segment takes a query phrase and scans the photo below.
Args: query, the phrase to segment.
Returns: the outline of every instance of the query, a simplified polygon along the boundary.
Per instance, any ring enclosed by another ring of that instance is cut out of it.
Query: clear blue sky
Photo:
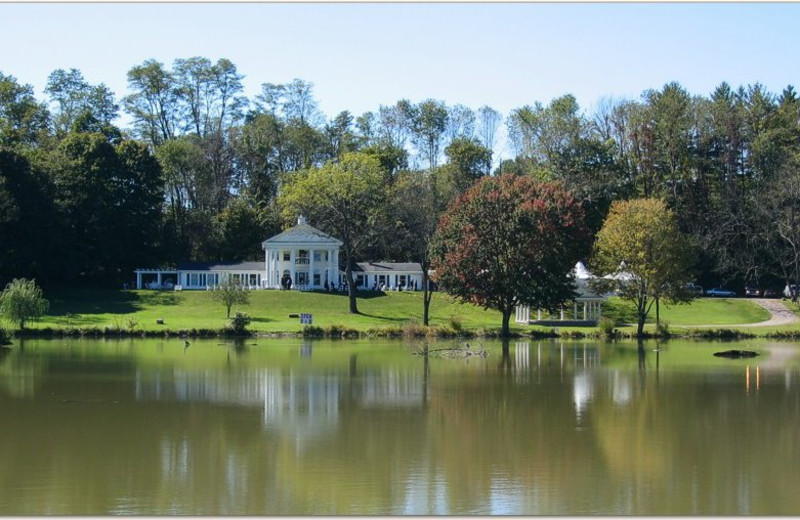
[[[357,115],[404,98],[416,102],[430,97],[477,108],[486,103],[506,115],[513,108],[571,93],[589,111],[602,96],[636,98],[645,90],[676,80],[693,94],[707,95],[723,80],[736,87],[759,82],[774,93],[791,84],[799,88],[797,60],[800,55],[800,4],[777,3],[639,4],[531,4],[503,3],[376,4],[126,3],[122,4],[0,3],[0,71],[34,87],[37,97],[44,100],[43,90],[48,74],[56,68],[79,68],[90,83],[106,83],[120,98],[127,93],[126,71],[151,57],[171,66],[173,59],[200,56],[230,59],[245,76],[245,92],[250,98],[259,92],[261,83],[283,83],[299,78],[312,82],[321,108],[329,118],[346,109]]]

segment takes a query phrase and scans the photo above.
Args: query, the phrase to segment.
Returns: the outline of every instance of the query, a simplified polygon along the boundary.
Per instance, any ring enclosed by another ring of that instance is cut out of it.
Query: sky
[[[47,77],[54,69],[78,68],[90,84],[105,83],[120,98],[127,93],[127,70],[151,58],[170,66],[175,59],[196,56],[230,59],[244,76],[245,96],[257,96],[263,83],[286,83],[297,77],[312,83],[320,108],[329,118],[346,109],[356,116],[403,99],[417,102],[431,98],[476,109],[486,104],[506,115],[513,109],[572,93],[588,113],[604,98],[637,99],[646,89],[658,89],[675,80],[692,94],[707,96],[724,80],[734,87],[759,83],[776,94],[788,85],[798,86],[797,58],[800,54],[800,3],[11,3],[0,3],[0,71],[34,87],[36,97],[42,100]]]

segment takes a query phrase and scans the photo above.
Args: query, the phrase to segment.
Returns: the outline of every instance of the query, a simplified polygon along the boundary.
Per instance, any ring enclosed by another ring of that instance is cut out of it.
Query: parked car
[[[754,286],[746,286],[745,289],[745,295],[748,296],[753,297],[757,297],[761,295],[761,291],[758,287]]]
[[[706,295],[711,296],[730,297],[735,296],[736,293],[733,291],[721,288],[713,288],[706,291]]]
[[[779,296],[779,292],[777,290],[773,289],[765,289],[763,292],[763,297],[766,298],[776,298]]]
[[[704,294],[703,287],[695,284],[693,283],[690,283],[686,284],[685,289],[690,293],[695,294],[701,296]]]

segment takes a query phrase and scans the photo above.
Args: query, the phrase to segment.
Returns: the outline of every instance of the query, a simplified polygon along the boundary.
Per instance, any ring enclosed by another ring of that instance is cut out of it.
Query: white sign
[[[300,316],[300,324],[312,324],[313,319],[313,315],[309,313],[301,313]]]

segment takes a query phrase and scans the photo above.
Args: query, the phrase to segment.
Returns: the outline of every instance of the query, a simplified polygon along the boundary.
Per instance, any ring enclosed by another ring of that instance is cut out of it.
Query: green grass
[[[210,293],[205,291],[163,292],[153,291],[74,290],[46,293],[51,305],[49,315],[28,323],[29,328],[79,329],[108,327],[141,331],[208,329],[218,330],[228,325],[223,304],[210,300]],[[263,333],[300,333],[304,329],[297,318],[290,318],[289,314],[312,313],[315,327],[340,326],[360,330],[395,328],[421,323],[422,293],[394,292],[383,294],[367,293],[357,301],[361,314],[349,314],[347,296],[338,294],[272,291],[252,291],[250,305],[233,307],[232,312],[240,311],[251,315],[250,330]],[[702,298],[687,305],[661,306],[661,318],[673,332],[687,325],[730,325],[759,322],[769,318],[768,312],[747,300]],[[459,328],[473,332],[498,332],[501,324],[501,313],[457,302],[445,294],[435,293],[431,308],[431,325],[452,329]],[[604,314],[626,323],[636,323],[632,304],[611,297],[604,306]],[[779,327],[747,328],[747,332],[761,335],[777,331],[800,331],[797,325]],[[512,317],[511,332],[526,333],[532,330],[552,329],[514,325]],[[558,327],[559,331],[595,332],[593,327]],[[647,330],[654,330],[655,314],[653,309],[648,320]],[[622,327],[628,333],[634,327]],[[163,325],[155,323],[163,319]]]
[[[756,304],[745,300],[722,298],[698,298],[690,304],[676,305],[660,305],[660,320],[672,326],[703,325],[728,325],[754,323],[770,319],[770,313]],[[623,301],[618,298],[610,298],[604,305],[603,314],[622,322],[632,324],[636,323],[635,307],[631,302]],[[655,325],[656,319],[655,306],[653,306],[648,316],[646,323]]]
[[[65,328],[110,327],[129,328],[131,318],[136,321],[135,330],[151,330],[220,329],[228,325],[224,305],[211,300],[209,291],[170,292],[85,290],[53,293],[46,295],[51,303],[49,315],[29,323],[28,328]],[[313,325],[321,327],[340,325],[361,330],[399,327],[414,322],[421,323],[422,309],[422,293],[394,292],[383,294],[365,293],[365,297],[358,300],[359,315],[350,314],[347,295],[290,291],[252,291],[249,305],[232,307],[231,315],[238,311],[248,313],[252,319],[249,329],[260,332],[301,332],[303,328],[298,318],[289,318],[290,314],[313,313]],[[453,323],[468,330],[501,328],[500,312],[484,310],[476,306],[458,303],[444,294],[435,292],[431,306],[430,324],[453,328]],[[513,331],[524,332],[524,328],[511,325]],[[164,320],[163,326],[156,323],[157,319]]]

